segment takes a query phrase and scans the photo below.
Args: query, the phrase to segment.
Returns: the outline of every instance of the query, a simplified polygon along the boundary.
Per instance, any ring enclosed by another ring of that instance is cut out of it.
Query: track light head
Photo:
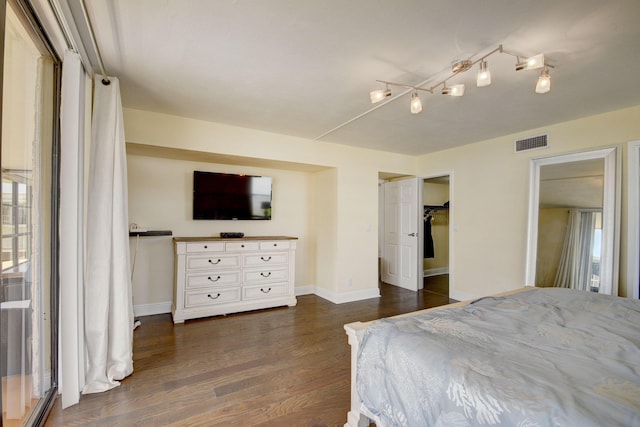
[[[520,61],[520,59],[518,56],[518,62],[515,67],[516,71],[525,70],[530,70],[537,69],[541,68],[545,66],[544,58],[544,54],[540,54],[530,57],[523,61]]]
[[[483,87],[487,86],[491,84],[491,74],[488,68],[488,63],[484,60],[480,62],[480,67],[478,71],[477,78],[477,87]]]
[[[389,88],[387,87],[386,89],[382,90],[377,90],[370,92],[370,99],[373,104],[377,103],[381,101],[385,98],[391,96],[391,92]]]
[[[549,70],[545,67],[541,72],[538,81],[536,85],[535,92],[539,94],[543,94],[549,92],[551,83],[550,78]]]
[[[459,97],[463,96],[465,91],[465,85],[463,84],[458,84],[451,87],[451,91],[450,95],[452,96]]]
[[[441,92],[443,95],[447,95],[459,97],[464,95],[465,88],[465,84],[460,84],[454,85],[450,87],[446,87],[446,82]]]
[[[412,94],[410,106],[410,110],[412,114],[417,114],[421,112],[422,110],[422,103],[417,92],[417,91]]]

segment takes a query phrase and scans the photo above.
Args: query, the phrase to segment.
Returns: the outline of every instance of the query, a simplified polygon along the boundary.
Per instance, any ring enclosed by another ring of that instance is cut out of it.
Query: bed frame
[[[365,410],[361,407],[361,400],[358,394],[356,386],[357,364],[357,359],[361,335],[373,321],[367,322],[355,322],[344,325],[344,328],[348,337],[348,342],[351,347],[351,388],[350,409],[347,415],[347,421],[343,427],[369,427],[373,420],[371,414],[367,414]],[[395,316],[392,318],[399,318],[446,308],[453,308],[467,305],[474,300],[469,300],[408,313]],[[497,297],[510,295],[532,289],[531,285],[523,288],[519,288],[515,290],[508,291],[493,295]]]

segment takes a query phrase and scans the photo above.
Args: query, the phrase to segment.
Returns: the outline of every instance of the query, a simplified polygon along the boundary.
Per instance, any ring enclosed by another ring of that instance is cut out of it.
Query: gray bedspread
[[[640,426],[640,301],[565,289],[531,289],[511,296],[482,298],[464,307],[438,310],[407,317],[376,320],[364,333],[358,356],[357,389],[364,407],[377,418],[378,425],[455,427],[485,425],[530,427],[541,426]]]

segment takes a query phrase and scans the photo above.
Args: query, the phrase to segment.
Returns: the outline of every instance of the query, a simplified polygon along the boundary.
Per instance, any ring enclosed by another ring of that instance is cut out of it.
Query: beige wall
[[[177,148],[229,156],[244,156],[249,166],[255,160],[321,165],[323,170],[285,174],[287,178],[304,182],[296,188],[307,194],[298,195],[305,205],[306,213],[297,217],[301,249],[306,255],[295,263],[300,273],[295,286],[310,286],[319,295],[337,302],[373,296],[377,291],[378,205],[378,172],[426,176],[446,170],[452,172],[453,195],[449,221],[452,228],[452,257],[449,261],[452,298],[465,299],[516,288],[524,283],[528,201],[529,162],[531,158],[615,145],[625,148],[628,141],[640,138],[640,106],[497,138],[457,148],[415,157],[356,148],[125,108],[125,134],[128,142],[171,149]],[[142,225],[174,229],[175,234],[215,234],[217,229],[188,224],[184,207],[188,201],[180,200],[182,220],[155,210],[152,216],[157,222],[138,217],[138,207],[131,207],[131,220]],[[167,282],[168,270],[162,274],[164,284],[158,288],[153,285],[155,272],[140,273],[137,266],[136,279],[142,288],[134,294],[141,299],[135,304],[151,304],[164,301],[171,295]],[[514,154],[514,139],[549,132],[550,148]],[[130,183],[131,201],[140,190],[137,186],[148,187],[148,176],[140,176]],[[152,156],[130,156],[131,161],[143,168],[160,161]],[[166,248],[157,252],[164,265],[171,263],[170,253]],[[625,243],[624,229],[626,201],[622,198],[622,248]],[[256,228],[250,227],[252,234],[270,234],[257,223]],[[260,165],[278,174],[281,167]],[[623,251],[620,260],[623,273],[626,259]],[[247,170],[248,166],[236,163],[238,170]],[[282,228],[278,234],[296,234]],[[167,198],[165,193],[156,193],[154,197]],[[134,166],[132,162],[129,172],[135,176]],[[621,282],[620,290],[627,286]]]
[[[315,194],[311,211],[313,216],[310,223],[315,225],[311,246],[315,247],[317,253],[326,254],[337,253],[338,242],[336,238],[338,225],[337,212],[337,206],[335,194],[337,193],[337,173],[336,169],[331,169],[314,174],[312,190]],[[324,257],[323,263],[316,265],[317,279],[317,283],[326,283],[328,289],[335,292],[337,287],[337,282],[336,257]]]
[[[454,228],[453,237],[453,256],[450,262],[450,294],[456,299],[486,295],[522,286],[524,282],[528,215],[529,161],[533,158],[609,146],[619,146],[623,153],[621,166],[625,164],[627,141],[640,139],[640,106],[589,117],[480,142],[457,148],[421,156],[418,168],[420,174],[427,175],[443,170],[452,170],[454,178],[454,191],[450,222]],[[545,149],[514,153],[514,139],[537,135],[542,133],[549,133],[550,148]],[[621,247],[625,248],[626,201],[622,193],[622,210]],[[620,253],[621,272],[625,271],[625,250]],[[623,295],[626,288],[625,277],[621,274],[620,290]],[[622,172],[622,183],[626,181],[626,173]]]
[[[129,221],[143,228],[172,230],[174,236],[218,236],[221,231],[240,231],[248,235],[294,236],[299,238],[296,261],[297,284],[314,284],[313,270],[309,261],[314,251],[310,248],[311,240],[308,236],[310,212],[309,174],[295,171],[206,163],[132,155],[128,155],[129,202]],[[192,219],[192,186],[194,170],[269,176],[273,178],[273,218],[269,221],[209,221]],[[173,266],[172,259],[173,249],[171,237],[144,237],[139,240],[130,239],[132,257],[136,254],[136,262],[134,278],[134,304],[168,301],[172,300]]]
[[[233,157],[234,170],[246,173],[253,167],[238,162],[238,156],[246,158],[248,165],[254,164],[257,158],[270,175],[279,176],[280,185],[296,190],[287,195],[274,186],[274,203],[282,203],[279,210],[290,217],[292,222],[261,221],[248,224],[239,231],[257,235],[279,234],[298,235],[300,251],[295,263],[299,273],[296,278],[296,286],[313,286],[316,293],[336,302],[375,296],[378,291],[377,275],[378,173],[382,171],[400,174],[415,174],[416,158],[407,156],[326,143],[179,117],[129,109],[124,109],[125,137],[128,143],[154,146],[160,149],[182,149]],[[212,223],[211,228],[189,219],[190,193],[185,198],[186,185],[185,174],[194,168],[185,161],[166,160],[150,155],[145,156],[129,155],[130,222],[135,222],[142,226],[173,229],[174,235],[212,235],[229,227],[225,224]],[[135,276],[134,305],[148,305],[166,303],[171,296],[168,278],[173,276],[172,257],[167,245],[140,238]],[[153,262],[163,264],[161,272],[145,265],[143,245],[150,246],[146,253],[158,255]],[[295,165],[282,167],[283,162],[322,166],[314,171],[295,171]],[[221,170],[222,164],[216,164],[209,170]],[[275,162],[273,167],[268,166],[269,161]],[[167,198],[172,205],[167,209]]]

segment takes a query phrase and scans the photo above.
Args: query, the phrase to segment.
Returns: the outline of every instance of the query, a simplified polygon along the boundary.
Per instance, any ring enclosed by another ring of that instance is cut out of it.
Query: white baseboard
[[[438,268],[428,269],[424,270],[423,275],[423,277],[427,277],[441,275],[450,273],[449,272],[449,268],[447,267],[441,267],[443,268]]]
[[[342,292],[338,293],[326,290],[315,285],[304,285],[300,286],[298,285],[295,289],[296,296],[307,295],[316,295],[333,303],[338,304],[380,297],[380,293],[379,288],[370,288],[362,290],[347,292]]]
[[[142,304],[134,306],[134,317],[153,315],[160,314],[171,313],[172,300],[171,301],[163,302],[148,304]]]
[[[378,287],[348,292],[336,293],[316,286],[314,294],[320,297],[336,304],[339,304],[367,299],[380,297],[380,292]]]
[[[331,302],[338,304],[380,297],[379,287],[343,293],[337,293],[325,290],[314,285],[295,286],[295,295],[297,296],[314,294]],[[134,305],[134,316],[136,317],[160,314],[171,313],[172,301],[155,303]]]

